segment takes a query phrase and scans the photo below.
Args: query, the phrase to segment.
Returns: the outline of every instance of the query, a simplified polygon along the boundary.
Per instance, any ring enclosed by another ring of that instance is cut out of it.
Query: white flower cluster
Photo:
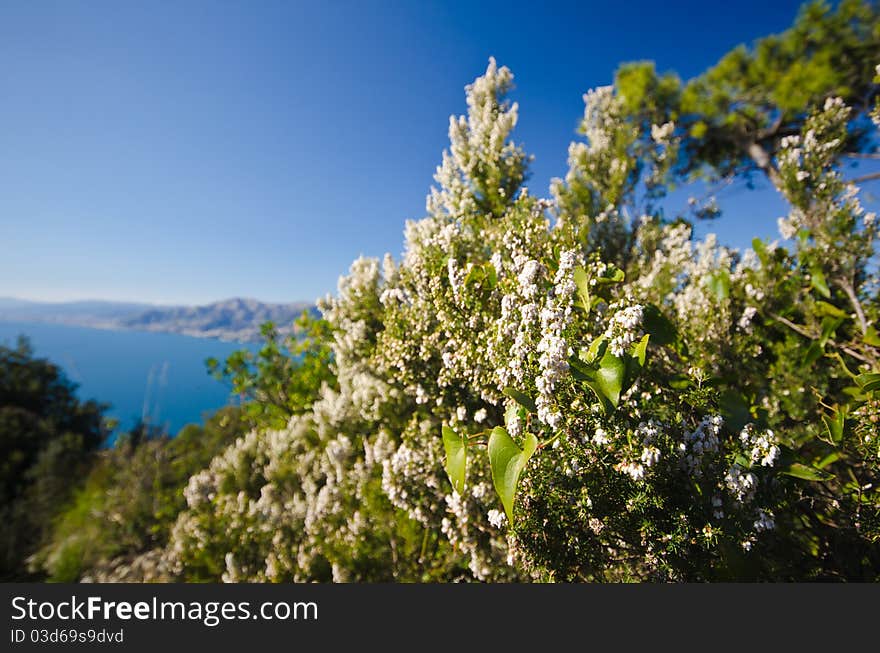
[[[493,57],[489,62],[486,72],[467,88],[468,116],[450,117],[449,126],[450,149],[443,152],[442,163],[434,174],[440,188],[432,188],[426,202],[427,213],[436,216],[442,215],[459,216],[475,213],[487,194],[497,194],[501,200],[507,195],[506,186],[512,192],[519,186],[524,177],[527,158],[520,147],[507,140],[518,120],[518,106],[507,102],[504,97],[513,86],[513,75],[507,67],[498,67]],[[493,187],[486,188],[484,176],[486,170],[497,170],[502,178],[493,180]]]
[[[488,512],[487,517],[488,520],[491,525],[497,528],[503,528],[507,521],[506,516],[503,512],[496,509],[493,509]]]
[[[757,313],[757,308],[753,306],[748,306],[744,309],[743,313],[737,323],[737,328],[746,332],[751,332],[752,328],[752,321]]]
[[[679,451],[681,455],[681,463],[683,468],[696,476],[701,476],[703,459],[706,455],[718,452],[720,448],[720,434],[724,419],[719,415],[712,415],[703,419],[694,431],[686,431],[683,440],[679,445]]]
[[[661,451],[655,444],[656,440],[660,433],[660,424],[651,419],[646,422],[640,422],[637,427],[635,433],[635,437],[641,439],[642,445],[641,462],[647,468],[654,466],[659,462],[661,455]]]
[[[617,470],[628,475],[635,481],[639,481],[643,479],[645,474],[645,466],[639,462],[631,461],[625,461],[620,463],[616,467]]]
[[[659,126],[654,123],[651,127],[651,137],[654,142],[658,144],[665,144],[671,137],[674,133],[675,127],[675,123],[671,121]]]
[[[623,356],[633,344],[639,340],[644,334],[641,327],[643,316],[643,307],[638,304],[630,304],[614,302],[609,308],[609,312],[612,312],[604,335],[609,340],[609,348],[612,354],[619,357]]]
[[[772,430],[768,429],[760,431],[751,424],[747,424],[740,433],[740,440],[747,450],[751,463],[759,463],[763,466],[773,466],[781,451],[778,445],[778,439]]]
[[[567,375],[569,368],[568,358],[572,355],[572,351],[565,339],[563,333],[571,318],[572,302],[576,288],[573,278],[573,270],[578,261],[574,252],[566,251],[561,254],[559,267],[554,278],[553,295],[540,313],[541,331],[541,339],[538,344],[540,374],[535,381],[539,394],[536,400],[539,419],[552,428],[559,428],[563,416],[554,406],[553,396],[556,390],[557,383]]]
[[[736,502],[740,504],[750,502],[754,497],[756,489],[757,479],[753,473],[746,471],[738,464],[734,464],[729,469],[724,479],[725,486],[734,498]]]
[[[771,530],[775,528],[775,521],[773,513],[770,510],[758,509],[757,514],[757,518],[753,525],[754,529],[758,532]]]
[[[519,287],[521,295],[525,298],[531,300],[536,299],[541,291],[538,282],[543,273],[543,266],[537,261],[530,259],[526,259],[520,266],[521,270],[518,276]]]
[[[614,87],[609,85],[592,89],[583,95],[583,101],[585,106],[581,128],[582,133],[586,138],[588,144],[572,144],[571,148],[587,148],[593,153],[607,149],[611,144],[610,136],[616,124],[614,118]],[[578,158],[570,150],[569,159]]]

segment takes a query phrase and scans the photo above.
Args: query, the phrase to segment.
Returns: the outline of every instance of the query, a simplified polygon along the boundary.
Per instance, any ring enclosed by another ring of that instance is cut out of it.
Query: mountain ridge
[[[250,298],[235,297],[201,305],[160,305],[132,302],[117,302],[105,300],[83,300],[67,302],[44,302],[5,297],[0,297],[0,321],[28,321],[97,328],[172,333],[231,341],[252,342],[259,339],[261,324],[271,320],[282,335],[294,332],[294,322],[305,310],[317,316],[317,309],[313,303],[304,301],[284,303],[269,303]]]

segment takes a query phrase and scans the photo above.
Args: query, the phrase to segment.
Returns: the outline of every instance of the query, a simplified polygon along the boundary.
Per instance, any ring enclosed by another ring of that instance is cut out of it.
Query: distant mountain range
[[[282,334],[293,332],[293,323],[305,309],[317,315],[316,307],[307,301],[279,304],[264,303],[251,299],[235,298],[200,306],[160,306],[148,304],[104,301],[40,302],[0,297],[0,321],[25,321],[62,324],[95,328],[164,332],[232,341],[251,342],[258,339],[261,325],[271,320]]]

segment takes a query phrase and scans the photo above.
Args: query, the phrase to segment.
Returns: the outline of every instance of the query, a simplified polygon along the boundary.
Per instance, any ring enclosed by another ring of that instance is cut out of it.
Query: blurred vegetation
[[[222,363],[213,357],[207,361],[208,370],[215,378],[230,385],[233,393],[242,399],[244,406],[244,417],[252,427],[284,428],[291,416],[308,411],[323,384],[335,385],[335,379],[330,366],[332,355],[330,344],[331,333],[327,322],[304,311],[295,323],[294,333],[282,340],[273,322],[266,322],[261,329],[263,344],[255,354],[246,349],[235,351]]]
[[[35,358],[29,342],[23,336],[13,348],[0,346],[0,523],[0,581],[32,580],[35,575],[27,571],[26,558],[50,536],[53,515],[70,497],[79,480],[86,474],[95,452],[108,434],[103,417],[104,407],[92,401],[80,402],[75,395],[76,386],[68,380],[57,366],[46,360]]]
[[[281,340],[273,323],[262,326],[263,344],[255,354],[243,348],[222,362],[208,360],[209,373],[229,383],[242,404],[224,407],[201,424],[188,424],[174,437],[143,421],[118,436],[110,447],[98,449],[110,432],[104,427],[103,406],[90,402],[80,404],[74,397],[75,386],[65,381],[59,369],[47,361],[33,360],[26,340],[21,340],[17,350],[1,349],[0,366],[0,438],[4,455],[2,471],[3,516],[16,527],[4,530],[3,578],[73,582],[97,570],[166,545],[177,515],[187,506],[183,491],[190,477],[209,466],[211,460],[253,427],[283,427],[290,416],[308,410],[322,385],[335,383],[330,366],[329,331],[325,323],[304,313],[296,324],[296,335]]]
[[[49,581],[73,582],[98,565],[119,557],[130,557],[166,543],[177,514],[185,507],[183,490],[192,474],[203,468],[232,441],[243,433],[244,425],[241,408],[231,405],[218,411],[202,425],[188,424],[174,437],[156,434],[142,424],[117,439],[115,446],[98,452],[87,477],[70,502],[56,518],[50,540],[34,558],[32,565],[44,569]]]

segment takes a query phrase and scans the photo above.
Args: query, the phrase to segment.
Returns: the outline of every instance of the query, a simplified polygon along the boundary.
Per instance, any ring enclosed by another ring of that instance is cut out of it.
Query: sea
[[[173,436],[186,424],[199,423],[216,410],[235,401],[228,386],[207,373],[206,360],[211,357],[222,360],[232,352],[243,348],[256,349],[256,345],[164,333],[108,330],[48,323],[0,322],[0,345],[15,346],[19,335],[28,336],[36,358],[46,358],[61,368],[68,379],[77,385],[77,395],[80,400],[92,399],[111,406],[105,414],[120,421],[116,433],[124,431],[141,420],[163,429]]]

